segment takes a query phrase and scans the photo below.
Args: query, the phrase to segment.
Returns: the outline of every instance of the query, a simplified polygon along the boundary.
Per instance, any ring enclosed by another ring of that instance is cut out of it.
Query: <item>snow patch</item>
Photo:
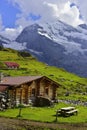
[[[44,52],[39,52],[32,49],[29,49],[30,52],[38,55],[42,55],[43,53]]]
[[[46,33],[41,33],[39,30],[38,33],[39,34],[48,38],[52,40],[50,36]]]

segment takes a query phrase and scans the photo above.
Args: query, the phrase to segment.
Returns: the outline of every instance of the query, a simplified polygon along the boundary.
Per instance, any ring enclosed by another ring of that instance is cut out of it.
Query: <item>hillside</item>
[[[60,94],[60,97],[65,95],[68,91],[70,94],[70,98],[74,98],[77,99],[75,98],[81,99],[81,98],[85,100],[86,100],[86,95],[85,97],[87,90],[87,80],[86,78],[82,78],[77,76],[74,74],[66,72],[64,69],[60,68],[60,69],[53,66],[48,66],[48,65],[41,62],[40,62],[29,54],[30,53],[24,52],[19,52],[12,49],[2,48],[1,46],[0,51],[0,72],[2,72],[6,75],[16,76],[18,75],[22,76],[20,75],[44,75],[48,77],[61,84],[60,88],[58,90],[58,97]],[[7,69],[5,65],[4,64],[5,61],[12,61],[18,63],[20,66],[20,68],[16,70],[14,69]],[[67,96],[66,97],[67,99]]]

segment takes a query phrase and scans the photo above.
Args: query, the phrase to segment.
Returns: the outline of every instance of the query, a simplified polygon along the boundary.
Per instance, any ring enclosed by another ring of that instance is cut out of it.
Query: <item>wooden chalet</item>
[[[56,94],[57,89],[60,85],[54,81],[45,76],[21,76],[17,77],[3,77],[3,79],[1,79],[0,84],[0,92],[7,92],[7,96],[11,101],[12,104],[17,105],[21,103],[22,104],[29,104],[31,101],[36,100],[34,99],[38,96],[42,96],[48,98],[52,100],[56,99],[57,93]]]

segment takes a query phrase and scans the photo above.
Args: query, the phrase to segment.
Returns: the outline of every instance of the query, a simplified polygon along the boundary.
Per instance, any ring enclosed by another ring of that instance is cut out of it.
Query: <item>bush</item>
[[[27,52],[20,51],[19,53],[18,51],[18,55],[24,57],[30,57],[31,55]]]
[[[40,107],[49,106],[53,105],[51,100],[47,98],[40,96],[38,96],[35,101],[34,106]]]

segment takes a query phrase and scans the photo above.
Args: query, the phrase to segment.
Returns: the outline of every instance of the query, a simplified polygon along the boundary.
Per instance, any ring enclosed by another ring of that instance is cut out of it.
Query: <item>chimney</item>
[[[3,77],[4,77],[3,73],[0,73],[0,83],[3,82]]]

